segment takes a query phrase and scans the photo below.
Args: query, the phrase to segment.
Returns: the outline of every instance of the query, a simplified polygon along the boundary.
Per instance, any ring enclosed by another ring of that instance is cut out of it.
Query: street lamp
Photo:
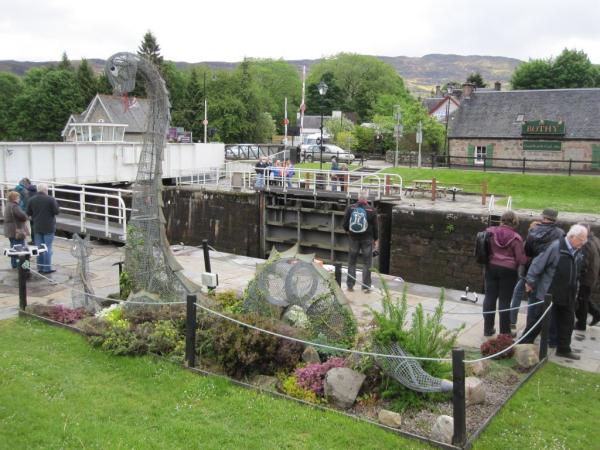
[[[449,121],[450,99],[451,94],[452,95],[453,91],[453,87],[449,85],[447,86],[446,103],[446,117],[445,130],[446,138],[444,144],[444,154],[448,159],[448,147],[449,143],[448,138],[448,125]]]
[[[320,124],[320,170],[322,170],[323,160],[323,121],[323,97],[326,95],[328,87],[325,82],[321,80],[318,86],[318,91],[320,95],[321,99],[320,106],[321,117]]]

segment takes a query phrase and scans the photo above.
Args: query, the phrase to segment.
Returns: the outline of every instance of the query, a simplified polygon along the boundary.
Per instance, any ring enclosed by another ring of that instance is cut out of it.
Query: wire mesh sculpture
[[[380,368],[389,376],[410,389],[423,393],[442,392],[452,391],[453,387],[453,383],[447,380],[434,377],[425,371],[423,369],[417,360],[411,359],[384,357],[375,357],[376,361]],[[392,342],[387,345],[376,344],[377,352],[385,355],[410,356],[400,346],[397,342]]]
[[[313,262],[314,255],[302,255],[297,253],[297,246],[283,253],[278,253],[274,248],[268,261],[257,269],[256,277],[249,283],[244,300],[244,307],[246,311],[283,318],[295,325],[306,323],[313,338],[321,342],[348,346],[353,343],[356,332],[356,321],[344,295],[335,282],[331,274]]]
[[[141,298],[147,298],[150,303],[157,298],[161,301],[179,301],[187,294],[200,292],[200,287],[183,275],[181,266],[176,260],[170,249],[165,230],[165,221],[162,209],[162,162],[170,116],[170,102],[165,83],[158,70],[151,62],[140,56],[130,53],[117,53],[108,59],[105,71],[116,95],[126,95],[134,89],[137,72],[145,81],[145,86],[150,106],[138,167],[137,177],[133,189],[132,208],[125,261],[125,270],[136,292],[142,292]]]
[[[91,313],[97,312],[100,308],[95,299],[94,291],[89,279],[89,257],[92,252],[89,235],[84,239],[78,234],[74,234],[72,238],[71,254],[78,260],[73,278],[73,283],[74,289],[71,290],[72,302],[73,309],[82,308]]]

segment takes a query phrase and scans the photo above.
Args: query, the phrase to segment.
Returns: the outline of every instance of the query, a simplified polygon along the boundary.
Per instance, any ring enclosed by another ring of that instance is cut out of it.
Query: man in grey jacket
[[[48,195],[48,186],[45,184],[38,184],[38,194],[31,198],[27,206],[27,215],[31,217],[34,225],[33,234],[35,245],[38,246],[45,244],[48,252],[40,254],[37,258],[38,272],[47,274],[55,272],[51,264],[53,251],[52,246],[56,229],[56,215],[58,215],[60,210],[56,199]]]
[[[575,305],[581,261],[581,255],[579,251],[587,241],[588,231],[584,226],[577,224],[571,227],[566,237],[555,241],[533,260],[526,276],[526,291],[530,293],[535,292],[534,298],[536,302],[542,301],[547,293],[552,294],[552,302],[551,326],[555,331],[556,346],[557,348],[556,355],[576,360],[581,358],[572,352],[570,345],[574,324]],[[526,328],[524,333],[529,333],[522,343],[532,343],[540,330],[540,326],[533,327],[543,314],[543,305],[536,305],[534,311],[528,315]]]

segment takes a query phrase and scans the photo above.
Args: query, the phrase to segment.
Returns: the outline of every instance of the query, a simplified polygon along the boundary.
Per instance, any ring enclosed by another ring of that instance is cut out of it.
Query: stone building
[[[600,88],[504,91],[497,90],[475,91],[469,86],[464,86],[460,107],[450,120],[448,143],[451,165],[484,165],[488,167],[506,167],[548,170],[600,170]]]

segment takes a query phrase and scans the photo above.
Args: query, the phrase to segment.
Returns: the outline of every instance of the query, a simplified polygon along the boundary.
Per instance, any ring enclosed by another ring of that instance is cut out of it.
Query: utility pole
[[[394,130],[394,134],[396,139],[396,145],[394,161],[394,167],[397,167],[398,163],[399,144],[399,140],[402,136],[402,130],[400,105],[394,105],[394,118],[396,121],[396,125]]]
[[[422,121],[419,121],[418,132],[417,130],[416,138],[416,142],[418,145],[418,168],[421,168],[422,164],[421,152],[422,138]]]
[[[284,102],[284,145],[288,146],[287,145],[288,141],[287,135],[288,131],[288,124],[287,105],[287,97],[285,97]]]

